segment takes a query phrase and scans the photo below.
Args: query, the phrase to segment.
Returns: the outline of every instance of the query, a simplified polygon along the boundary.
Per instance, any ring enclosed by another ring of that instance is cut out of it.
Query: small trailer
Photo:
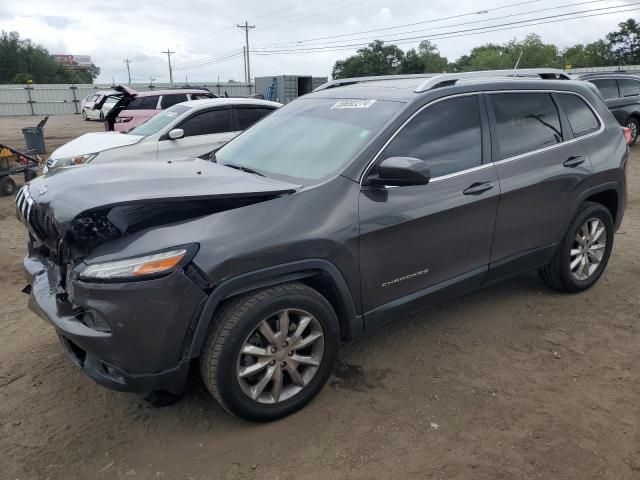
[[[11,176],[23,174],[26,183],[38,175],[38,170],[42,161],[37,152],[31,150],[27,152],[22,152],[11,147],[0,143],[0,196],[8,196],[14,194],[16,190],[16,184],[14,180]]]

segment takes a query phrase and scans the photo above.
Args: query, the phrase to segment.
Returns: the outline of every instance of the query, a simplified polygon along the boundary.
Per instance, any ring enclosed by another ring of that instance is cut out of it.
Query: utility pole
[[[133,61],[127,58],[126,59],[122,61],[125,63],[127,67],[128,77],[128,84],[131,84],[131,77],[130,68],[130,64]]]
[[[245,82],[247,82],[247,65],[246,48],[247,47],[243,46],[243,60],[244,72]]]
[[[166,51],[161,52],[165,54],[166,54],[168,58],[169,74],[170,82],[173,87],[173,77],[171,63],[171,54],[173,54],[176,52],[168,50]]]
[[[249,25],[247,20],[244,25],[237,25],[237,27],[242,29],[245,31],[246,43],[246,49],[245,53],[246,63],[246,82],[250,84],[251,73],[250,73],[249,40],[249,30],[255,28],[255,25]]]
[[[153,88],[153,83],[156,79],[155,77],[151,76],[149,77],[150,83],[150,88],[154,89]]]

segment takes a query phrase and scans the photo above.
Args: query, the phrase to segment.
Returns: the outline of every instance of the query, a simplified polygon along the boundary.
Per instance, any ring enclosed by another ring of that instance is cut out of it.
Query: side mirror
[[[176,128],[168,132],[168,138],[172,140],[176,140],[184,137],[184,130],[182,129]]]
[[[377,170],[377,174],[370,175],[366,180],[365,185],[378,186],[402,186],[425,185],[431,180],[431,171],[429,165],[425,162],[419,159],[410,157],[390,157],[379,163]]]

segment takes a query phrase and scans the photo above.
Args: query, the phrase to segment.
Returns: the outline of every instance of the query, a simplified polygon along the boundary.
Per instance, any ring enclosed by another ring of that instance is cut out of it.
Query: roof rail
[[[517,77],[536,77],[542,79],[561,79],[566,80],[570,79],[569,75],[562,70],[558,69],[533,68],[533,69],[492,70],[455,73],[449,73],[433,76],[425,81],[414,90],[415,94],[427,91],[434,88],[453,85],[459,80],[492,77],[508,77],[512,78]]]
[[[364,77],[356,77],[333,80],[325,83],[314,89],[314,92],[337,87],[360,83],[378,81],[391,80],[425,78],[430,78],[437,74],[430,73],[432,74],[417,74],[395,75],[370,76]]]
[[[631,76],[638,76],[639,71],[613,70],[612,71],[590,72],[577,72],[572,74],[580,78],[591,77],[612,75]]]

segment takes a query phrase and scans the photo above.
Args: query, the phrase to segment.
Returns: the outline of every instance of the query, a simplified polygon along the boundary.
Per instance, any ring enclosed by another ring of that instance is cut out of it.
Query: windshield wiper
[[[225,166],[239,170],[249,173],[257,175],[263,177],[265,177],[265,175],[257,171],[247,167],[235,164],[225,163],[224,162],[224,166]]]

